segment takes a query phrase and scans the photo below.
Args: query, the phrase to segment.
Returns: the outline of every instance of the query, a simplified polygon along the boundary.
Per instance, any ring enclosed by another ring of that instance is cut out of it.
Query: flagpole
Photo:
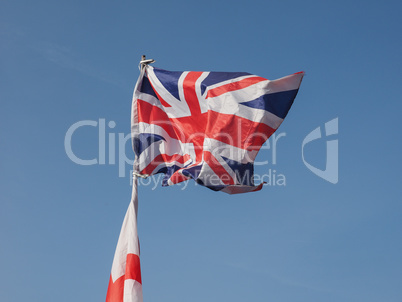
[[[146,55],[142,55],[141,57],[141,61],[140,60],[141,67],[141,72],[143,68],[144,69],[145,68],[145,64],[142,64],[141,62],[142,62],[146,60]]]

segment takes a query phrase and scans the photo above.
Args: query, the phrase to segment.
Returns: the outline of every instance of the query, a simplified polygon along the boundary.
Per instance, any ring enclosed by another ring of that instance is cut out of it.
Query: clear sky
[[[276,163],[272,163],[273,145],[261,152],[257,160],[270,162],[256,168],[257,175],[280,174],[286,181],[285,185],[269,184],[260,192],[232,196],[193,185],[153,189],[157,178],[139,188],[139,228],[144,302],[283,301],[402,301],[402,280],[401,121],[402,106],[400,94],[402,41],[399,37],[402,29],[400,1],[142,1],[1,1],[0,13],[0,302],[39,302],[104,301],[116,243],[131,194],[128,163],[119,168],[119,152],[133,158],[130,142],[118,144],[118,137],[129,134],[132,91],[139,72],[137,66],[142,53],[158,61],[153,66],[170,70],[223,71],[246,71],[272,80],[304,69],[306,74],[295,102],[277,134],[283,134],[276,144]],[[305,161],[322,170],[326,167],[326,141],[336,139],[339,145],[339,181],[334,185],[311,172],[302,160],[302,142],[309,133],[318,127],[325,133],[325,122],[338,118],[339,133],[310,142],[304,149]],[[72,137],[72,150],[78,158],[103,160],[99,155],[99,126],[105,122],[105,163],[85,166],[74,163],[66,154],[64,142],[67,131],[75,123],[82,121],[97,124],[79,128]]]

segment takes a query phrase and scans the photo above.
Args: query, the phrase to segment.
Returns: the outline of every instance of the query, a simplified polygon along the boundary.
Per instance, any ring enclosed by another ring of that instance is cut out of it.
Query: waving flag
[[[300,72],[274,81],[244,72],[179,72],[162,70],[147,65],[142,71],[135,90],[133,99],[132,126],[133,144],[136,157],[134,169],[143,175],[165,174],[162,185],[167,186],[191,179],[213,190],[232,194],[256,191],[262,188],[262,184],[255,186],[253,182],[253,162],[261,146],[276,130],[286,116],[297,94],[304,73]]]

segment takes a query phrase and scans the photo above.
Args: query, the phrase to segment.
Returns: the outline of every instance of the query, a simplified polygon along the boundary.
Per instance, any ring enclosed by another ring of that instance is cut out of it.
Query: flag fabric
[[[136,156],[134,170],[143,175],[165,174],[161,185],[167,186],[191,179],[213,190],[233,194],[260,190],[263,184],[255,185],[253,181],[254,169],[254,160],[263,143],[274,133],[286,116],[297,94],[304,72],[296,73],[273,81],[244,72],[186,72],[168,71],[147,65],[142,70],[134,91],[132,111],[132,129],[133,145]]]
[[[137,229],[137,213],[138,205],[137,182],[137,176],[134,176],[133,184],[132,197],[124,219],[114,257],[110,279],[106,298],[106,302],[143,302],[142,289],[142,285],[140,263],[140,253]]]

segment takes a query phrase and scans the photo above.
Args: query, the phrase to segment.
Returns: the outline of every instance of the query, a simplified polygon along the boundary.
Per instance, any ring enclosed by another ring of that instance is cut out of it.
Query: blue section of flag
[[[178,87],[179,87],[178,83],[180,76],[184,73],[182,72],[166,71],[166,70],[154,68],[154,72],[157,77],[159,80],[164,86],[176,99],[180,101],[179,92]]]
[[[195,179],[196,183],[206,187],[214,191],[219,191],[223,189],[228,186],[222,185],[216,185],[212,186],[204,184],[204,182],[200,179]]]
[[[201,94],[205,94],[204,93],[207,87],[213,85],[229,80],[244,76],[250,75],[249,73],[243,72],[210,72],[208,76],[204,79],[201,85]]]
[[[252,108],[265,110],[283,119],[285,118],[297,94],[298,89],[294,89],[296,90],[292,90],[274,93],[266,94],[254,100],[247,102],[239,103]]]
[[[157,98],[157,96],[154,90],[151,85],[149,80],[148,77],[144,76],[143,78],[141,87],[140,91],[143,93],[151,95]]]
[[[134,151],[137,156],[142,153],[142,152],[152,144],[156,142],[162,140],[166,140],[161,136],[156,134],[148,133],[140,133],[133,139]]]
[[[235,173],[238,180],[242,185],[247,185],[252,186],[254,185],[253,180],[252,181],[254,171],[253,167],[253,163],[248,163],[244,164],[222,156],[222,158]]]
[[[173,166],[166,166],[158,170],[155,174],[160,173],[164,173],[165,175],[162,181],[162,186],[169,186],[168,181],[173,174],[177,171],[182,168],[182,167],[175,165],[171,165]]]
[[[199,166],[195,166],[188,168],[186,168],[182,170],[182,174],[185,176],[190,177],[194,179],[197,179],[202,167],[202,165],[197,165]]]

